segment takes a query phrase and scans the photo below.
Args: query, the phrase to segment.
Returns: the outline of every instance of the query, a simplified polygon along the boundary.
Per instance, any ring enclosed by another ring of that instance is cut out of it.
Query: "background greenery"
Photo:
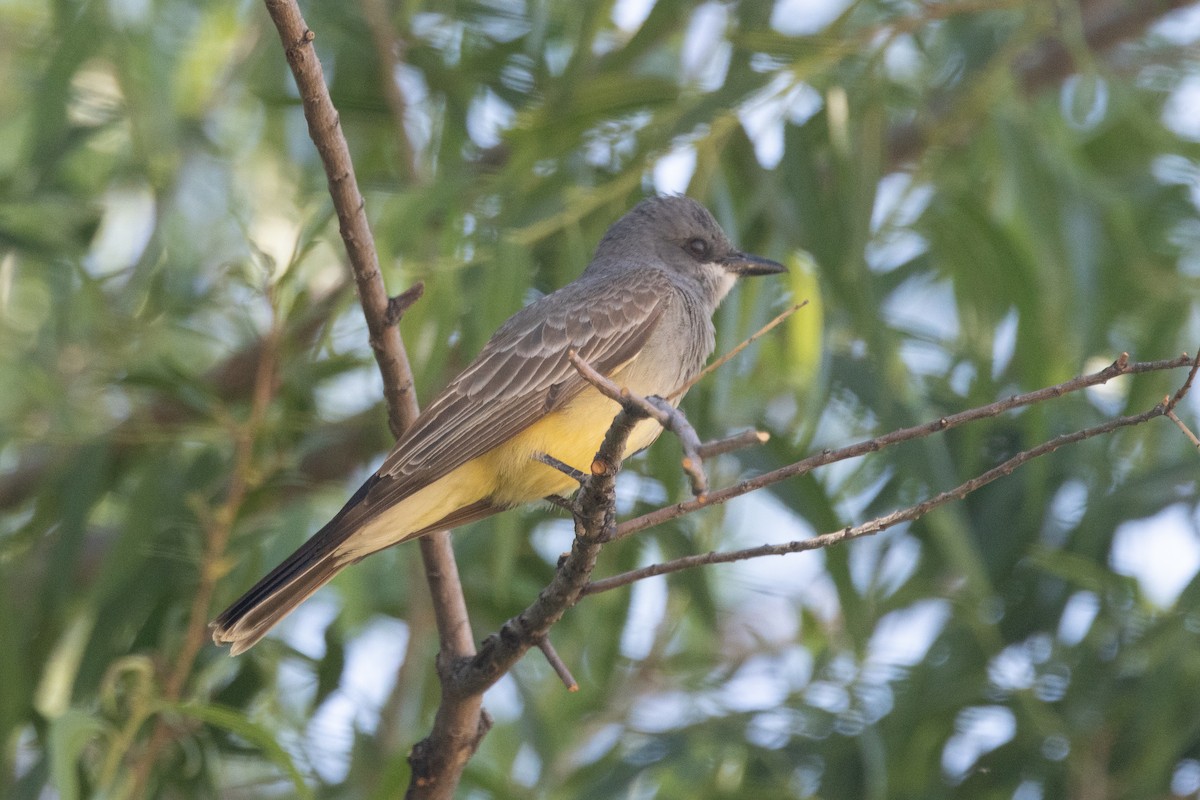
[[[575,277],[606,226],[648,192],[683,191],[704,201],[745,249],[793,262],[791,278],[744,284],[717,314],[721,350],[738,341],[796,297],[812,305],[688,396],[684,409],[709,437],[754,424],[773,432],[771,444],[712,464],[718,484],[836,445],[1065,379],[1127,351],[1145,361],[1197,348],[1200,256],[1200,28],[1196,10],[1148,0],[575,3],[564,0],[420,3],[367,0],[305,7],[357,165],[391,292],[423,279],[427,293],[401,324],[425,400],[524,302]],[[262,645],[235,661],[211,646],[189,654],[189,617],[200,587],[213,587],[209,618],[328,518],[389,447],[379,386],[323,184],[276,35],[254,1],[0,2],[0,745],[2,797],[394,797],[407,785],[407,749],[427,731],[436,703],[435,636],[413,546],[376,556],[346,573]],[[1059,452],[916,524],[824,553],[693,571],[585,600],[555,629],[555,643],[583,687],[570,696],[536,654],[488,695],[497,723],[466,772],[463,798],[1166,798],[1200,791],[1200,583],[1196,583],[1197,460],[1184,438],[1163,420]],[[666,557],[829,531],[949,487],[1047,437],[1153,404],[1183,376],[1154,374],[873,456],[647,532],[606,551],[599,576]],[[535,597],[570,535],[560,514],[533,508],[500,516],[454,538],[479,638]],[[626,512],[685,496],[674,443],[665,440],[632,466]],[[266,405],[250,410],[258,365],[277,370]]]

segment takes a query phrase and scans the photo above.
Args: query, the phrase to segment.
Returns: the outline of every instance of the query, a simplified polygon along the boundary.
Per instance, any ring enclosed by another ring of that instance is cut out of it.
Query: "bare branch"
[[[611,425],[591,467],[591,473],[584,482],[574,505],[575,529],[576,535],[570,552],[562,558],[551,581],[534,602],[516,616],[506,621],[499,631],[485,639],[476,657],[459,661],[444,679],[444,685],[463,695],[480,694],[497,681],[532,647],[541,644],[550,629],[579,598],[595,566],[596,558],[603,544],[613,538],[615,531],[615,481],[624,448],[633,427],[644,417],[621,410]]]
[[[539,640],[537,644],[551,666],[569,692],[573,693],[579,691],[579,686],[567,667],[552,645],[548,636]]]
[[[575,509],[574,504],[569,500],[558,495],[549,495],[542,498],[547,502],[569,513],[573,514]],[[572,476],[581,482],[586,476],[573,470],[569,465],[563,465],[572,470]]]
[[[328,321],[347,285],[344,281],[312,301],[305,311],[284,322],[283,331],[268,332],[259,339],[247,344],[204,374],[202,383],[217,405],[228,405],[249,399],[253,395],[257,366],[271,338],[276,340],[269,344],[285,356],[291,352],[308,348]],[[134,449],[150,440],[168,437],[177,427],[204,416],[205,409],[190,405],[174,396],[160,398],[142,407],[104,436],[105,441],[117,460],[131,455]],[[54,455],[48,447],[23,451],[18,467],[0,476],[0,509],[8,510],[17,506],[44,485],[47,474],[62,466],[71,464],[78,455],[78,449],[72,447]],[[345,464],[346,459],[335,459],[339,467]],[[325,461],[320,466],[325,467],[331,462]]]
[[[546,453],[534,453],[533,459],[537,461],[553,468],[581,484],[587,478],[586,474],[576,469],[570,465]]]
[[[398,295],[389,298],[384,322],[389,326],[395,326],[401,319],[404,313],[424,295],[424,282],[418,282]]]
[[[1172,411],[1179,402],[1189,391],[1200,368],[1200,349],[1198,349],[1197,355],[1192,361],[1192,365],[1184,382],[1172,397],[1167,402],[1167,407],[1168,411]],[[1187,358],[1187,354],[1185,353],[1180,357]]]
[[[385,0],[361,0],[363,16],[369,30],[379,68],[379,77],[385,102],[392,117],[392,124],[402,179],[410,183],[419,182],[420,176],[416,155],[405,122],[408,104],[397,80],[397,72],[404,55],[405,43],[394,34]]]
[[[365,201],[359,192],[347,145],[325,83],[321,67],[311,44],[315,36],[303,20],[295,0],[265,0],[299,89],[311,138],[320,153],[364,312],[372,347],[382,375],[392,434],[398,438],[419,414],[408,358],[397,327],[389,322],[390,301],[382,280],[372,236],[365,216]],[[412,798],[451,799],[464,767],[491,723],[483,712],[481,695],[453,694],[443,679],[443,695],[430,736],[413,749],[410,759],[413,771],[408,794]],[[475,655],[474,641],[448,533],[443,531],[422,537],[419,544],[439,632],[440,667]]]
[[[1195,0],[1157,0],[1153,2],[1127,2],[1123,0],[1105,0],[1105,3],[1090,3],[1093,7],[1085,10],[1083,22],[1083,44],[1092,51],[1103,52],[1142,34],[1146,28],[1172,10],[1191,5]],[[1047,37],[1014,61],[1012,68],[1015,77],[1026,92],[1032,93],[1060,83],[1077,69],[1076,55],[1060,38]],[[893,168],[921,157],[930,143],[928,133],[943,127],[948,110],[961,107],[961,98],[951,97],[929,112],[928,122],[908,122],[895,125],[887,133],[887,161]],[[963,4],[946,4],[944,8],[957,11]],[[944,6],[929,6],[927,13]]]
[[[265,0],[266,7],[278,30],[287,60],[298,87],[310,135],[321,157],[330,191],[366,318],[371,346],[383,377],[392,434],[397,437],[411,424],[417,413],[415,402],[410,402],[413,384],[406,352],[397,327],[386,325],[388,296],[379,273],[378,258],[365,213],[365,201],[359,190],[338,114],[330,99],[321,66],[312,45],[315,35],[307,26],[294,0]]]
[[[589,583],[584,589],[584,596],[609,590],[651,577],[709,564],[727,563],[774,555],[780,555],[823,548],[850,540],[875,534],[900,523],[915,520],[937,507],[962,498],[998,478],[1008,475],[1025,463],[1067,445],[1112,432],[1120,428],[1138,425],[1168,413],[1165,401],[1140,414],[1120,417],[1105,423],[1056,437],[1036,447],[1022,452],[977,477],[919,503],[856,526],[806,539],[727,552],[713,552],[685,557],[627,572]]]
[[[1195,0],[1156,0],[1152,2],[1129,3],[1124,0],[1089,0],[1083,14],[1083,45],[1094,51],[1105,51],[1122,42],[1137,36],[1171,10],[1193,4]],[[1026,90],[1030,92],[1058,83],[1078,68],[1077,58],[1081,53],[1074,51],[1062,37],[1048,37],[1015,64],[1017,76]]]
[[[1129,363],[1127,354],[1122,354],[1113,364],[1098,372],[1077,377],[1066,382],[951,415],[920,425],[899,430],[837,450],[829,450],[725,488],[712,492],[707,496],[665,507],[624,522],[618,527],[617,538],[622,538],[707,506],[721,504],[755,490],[808,472],[820,466],[881,450],[892,445],[956,427],[972,421],[996,416],[1010,410],[1064,395],[1091,386],[1102,384],[1118,376],[1179,368],[1191,364],[1191,359],[1186,356],[1161,361]]]
[[[797,311],[807,305],[810,302],[806,299],[801,302],[793,305],[768,322],[756,332],[726,353],[716,359],[680,387],[670,394],[669,399],[680,398],[692,387],[705,377],[718,369],[737,355],[758,339],[780,324]]]
[[[1181,419],[1177,416],[1173,410],[1166,411],[1167,417],[1177,426],[1197,449],[1200,449],[1200,440]]]
[[[1200,449],[1200,440],[1176,414],[1174,409],[1190,389],[1200,368],[1200,349],[1198,349],[1197,356],[1193,361],[1187,377],[1178,391],[1172,396],[1164,401],[1167,408],[1166,415],[1189,439],[1194,446]]]
[[[168,706],[182,698],[201,648],[209,640],[208,619],[216,585],[227,569],[225,562],[226,550],[239,512],[255,481],[254,446],[262,429],[274,392],[279,364],[278,354],[279,332],[273,320],[271,329],[262,341],[258,362],[255,366],[250,413],[245,421],[235,425],[232,434],[234,449],[228,488],[222,501],[212,508],[197,501],[196,512],[201,521],[204,538],[198,585],[193,596],[183,642],[164,680],[162,698]],[[169,742],[171,734],[166,721],[160,716],[155,719],[150,739],[132,768],[134,797],[143,797],[154,766],[164,746]]]
[[[766,431],[748,430],[724,438],[702,443],[698,449],[700,456],[705,459],[753,446],[762,445],[769,441],[770,435]]]

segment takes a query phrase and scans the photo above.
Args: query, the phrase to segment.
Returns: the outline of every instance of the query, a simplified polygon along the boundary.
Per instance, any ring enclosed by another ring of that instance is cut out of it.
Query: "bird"
[[[591,260],[578,279],[520,309],[496,331],[477,357],[427,405],[380,465],[330,521],[210,623],[213,640],[236,656],[256,644],[284,617],[346,567],[378,551],[431,532],[460,526],[513,507],[570,492],[579,485],[570,475],[549,465],[545,455],[585,473],[620,407],[584,380],[567,357],[570,351],[628,391],[678,403],[687,382],[701,371],[716,344],[712,314],[740,277],[784,273],[783,264],[738,250],[703,204],[680,194],[648,197],[611,225],[600,241]],[[623,458],[650,445],[663,428],[648,418],[637,423],[629,437]]]

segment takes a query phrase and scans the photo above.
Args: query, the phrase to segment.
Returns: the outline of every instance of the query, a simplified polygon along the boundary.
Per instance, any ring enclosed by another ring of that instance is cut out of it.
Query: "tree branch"
[[[547,634],[537,644],[550,665],[570,693],[579,691],[579,685],[553,646]]]
[[[294,0],[265,0],[266,7],[278,31],[285,54],[298,88],[310,135],[320,155],[339,222],[339,230],[347,251],[367,323],[371,346],[383,377],[392,434],[397,437],[411,424],[417,413],[416,403],[412,401],[412,376],[404,346],[397,328],[386,324],[389,299],[380,275],[377,255],[365,212],[365,201],[359,190],[346,141],[340,126],[339,116],[330,99],[321,66],[312,45],[315,35],[307,26]]]
[[[550,583],[528,607],[485,640],[476,658],[460,660],[442,675],[446,692],[464,696],[479,694],[492,685],[532,647],[542,647],[550,628],[581,598],[652,576],[699,566],[814,549],[876,533],[891,526],[920,517],[933,508],[962,497],[1029,461],[1066,445],[1166,415],[1185,389],[1145,413],[1117,418],[1103,424],[1058,437],[1018,455],[958,487],[910,507],[859,525],[806,540],[723,553],[708,553],[671,561],[588,583],[602,545],[656,524],[808,471],[820,465],[878,450],[896,443],[956,427],[967,422],[995,416],[1015,408],[1061,396],[1124,375],[1200,365],[1186,356],[1163,361],[1130,363],[1125,353],[1104,370],[911,428],[896,431],[850,447],[824,453],[686,503],[668,507],[618,526],[615,522],[615,478],[626,439],[637,422],[662,410],[613,384],[572,353],[568,356],[581,374],[622,405],[572,507],[576,534],[571,551],[562,559]],[[564,665],[558,673],[569,686],[573,683]],[[743,435],[730,438],[741,443],[748,439]],[[552,665],[558,660],[547,652]]]
[[[611,590],[647,578],[709,564],[728,563],[767,556],[780,555],[823,548],[854,539],[872,535],[901,523],[917,519],[937,507],[962,498],[1001,477],[1008,475],[1025,463],[1067,445],[1112,432],[1118,429],[1141,424],[1157,417],[1171,414],[1166,400],[1140,414],[1123,416],[1102,424],[1059,436],[1031,449],[1023,451],[984,473],[950,490],[942,492],[924,501],[864,523],[807,539],[726,552],[712,552],[680,558],[630,571],[589,583],[584,589],[584,596]]]
[[[699,453],[702,458],[706,459],[745,448],[764,444],[770,440],[770,435],[766,432],[755,430],[748,430],[736,434],[702,443],[699,449]]]
[[[1186,355],[1167,360],[1129,363],[1127,354],[1122,354],[1113,364],[1098,372],[1077,377],[1069,381],[941,418],[916,426],[899,430],[836,450],[827,450],[802,460],[713,492],[704,497],[661,508],[620,524],[615,537],[619,539],[705,507],[721,504],[755,490],[809,472],[818,467],[877,451],[892,445],[956,427],[972,421],[996,416],[1010,410],[1067,394],[1091,386],[1102,384],[1118,376],[1178,368],[1189,365],[1192,360]]]
[[[250,342],[204,374],[202,382],[219,407],[246,400],[252,396],[257,366],[270,336],[275,339],[269,346],[277,348],[282,357],[309,347],[330,318],[346,286],[344,281],[316,299],[297,319],[287,320],[282,331],[269,332],[260,339]],[[189,422],[202,418],[207,410],[186,403],[176,396],[165,396],[143,406],[105,435],[104,440],[117,460],[134,457],[136,448],[150,438],[155,440]],[[57,453],[45,448],[24,452],[19,466],[0,477],[0,510],[13,509],[43,486],[47,475],[64,464],[70,465],[78,455],[79,447],[69,447]],[[324,459],[312,463],[314,477],[318,477],[337,460]]]
[[[613,421],[574,502],[575,537],[571,550],[560,562],[551,581],[530,606],[504,624],[498,632],[486,638],[475,658],[460,660],[443,683],[464,696],[480,694],[502,677],[530,648],[541,644],[552,626],[578,601],[594,567],[601,546],[615,536],[615,481],[626,442],[635,425],[647,416],[639,410],[623,408]]]
[[[707,478],[704,472],[701,454],[701,443],[697,434],[685,416],[665,399],[658,397],[641,397],[618,385],[599,372],[579,356],[574,350],[570,350],[567,357],[580,375],[603,394],[621,405],[627,413],[636,415],[640,418],[651,418],[678,437],[684,450],[682,465],[689,478],[693,493],[698,498],[702,500],[707,490]]]
[[[808,305],[810,300],[806,299],[798,303],[794,304],[776,316],[752,335],[727,352],[715,359],[694,376],[672,392],[670,398],[680,398],[693,386],[731,360],[755,341],[783,322],[797,311]]]
[[[1144,0],[1137,2],[1122,0],[1104,0],[1104,2],[1087,2],[1081,12],[1083,19],[1082,43],[1092,51],[1105,51],[1140,34],[1167,12],[1193,4],[1195,0]],[[1032,93],[1061,82],[1076,69],[1075,55],[1060,36],[1047,36],[1018,59],[1012,66],[1016,80],[1026,92]],[[944,110],[958,105],[950,99],[931,111],[931,121],[926,123],[916,121],[894,125],[887,133],[887,161],[894,167],[913,160],[922,154],[929,144],[927,131],[937,128]]]
[[[300,92],[309,131],[323,163],[369,331],[370,342],[382,374],[392,433],[398,438],[419,414],[408,360],[397,326],[388,322],[390,302],[379,271],[377,256],[344,136],[313,47],[314,34],[305,23],[294,0],[265,0]],[[482,696],[447,693],[447,683],[443,679],[443,695],[431,735],[414,750],[410,762],[414,768],[408,794],[409,798],[451,798],[463,768],[491,723],[482,710]],[[471,657],[476,650],[456,565],[447,532],[437,532],[421,538],[420,547],[433,603],[440,644],[439,667]]]

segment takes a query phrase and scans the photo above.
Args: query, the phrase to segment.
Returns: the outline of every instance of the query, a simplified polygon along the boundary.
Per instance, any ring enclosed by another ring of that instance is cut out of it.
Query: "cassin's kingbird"
[[[648,198],[610,227],[580,278],[520,310],[495,333],[476,359],[428,405],[373,474],[328,524],[212,622],[214,642],[231,644],[234,656],[252,646],[288,613],[345,567],[381,549],[435,530],[455,527],[509,508],[576,488],[573,479],[536,458],[545,453],[585,473],[620,407],[583,380],[566,357],[570,349],[617,383],[640,395],[669,398],[702,369],[715,344],[712,314],[738,277],[783,272],[782,264],[738,251],[703,205],[683,196]],[[656,422],[645,419],[635,427],[624,451],[627,455],[648,446],[662,430]]]

